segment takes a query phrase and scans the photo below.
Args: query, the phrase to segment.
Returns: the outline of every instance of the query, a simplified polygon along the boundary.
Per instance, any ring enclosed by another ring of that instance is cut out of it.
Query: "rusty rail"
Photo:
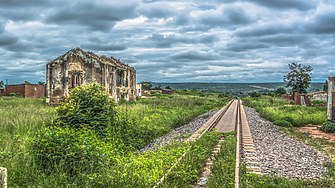
[[[240,157],[241,157],[240,153],[242,145],[241,138],[241,130],[242,126],[241,121],[241,114],[240,105],[240,101],[239,99],[236,111],[236,122],[235,129],[237,132],[237,138],[236,153],[236,157],[235,174],[235,188],[239,188],[239,171]]]

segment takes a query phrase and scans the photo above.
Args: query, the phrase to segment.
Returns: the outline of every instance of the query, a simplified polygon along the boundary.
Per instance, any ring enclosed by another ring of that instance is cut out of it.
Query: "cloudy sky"
[[[27,80],[31,82],[45,81],[45,64],[73,48],[79,47],[86,51],[91,51],[99,55],[113,56],[135,68],[137,72],[137,81],[176,82],[271,82],[282,81],[284,74],[289,73],[288,64],[296,62],[313,67],[312,81],[323,82],[330,76],[335,76],[335,0],[180,0],[176,1],[172,0],[95,0],[0,0],[0,80],[9,80],[9,84],[18,84]]]

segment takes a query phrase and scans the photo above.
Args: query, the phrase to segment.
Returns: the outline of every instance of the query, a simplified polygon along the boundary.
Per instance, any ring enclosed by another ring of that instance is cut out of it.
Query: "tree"
[[[2,88],[4,84],[4,83],[1,79],[0,84],[0,88]]]
[[[149,82],[142,81],[141,84],[142,85],[142,89],[146,90],[150,90],[152,86],[153,85]]]
[[[157,86],[151,89],[154,90],[162,90],[161,85],[161,83],[159,83],[158,86]]]
[[[32,84],[28,81],[24,81],[23,85],[24,84]]]
[[[41,85],[45,85],[45,82],[43,82],[39,81],[38,84]]]
[[[275,92],[277,94],[286,94],[286,90],[282,87],[278,88]]]
[[[250,95],[250,97],[261,97],[261,94],[260,94],[256,92],[252,92]]]
[[[170,86],[166,86],[165,89],[171,89],[171,87]]]
[[[328,92],[328,82],[327,79],[323,85],[323,90],[324,92]]]
[[[321,91],[318,89],[319,88],[315,89],[315,92]]]
[[[292,87],[292,92],[305,93],[307,93],[306,89],[309,87],[311,79],[311,74],[313,73],[309,73],[314,69],[310,66],[302,66],[302,65],[295,62],[291,63],[293,64],[288,64],[290,71],[286,76],[285,74],[283,79],[286,84],[285,88],[286,87]]]

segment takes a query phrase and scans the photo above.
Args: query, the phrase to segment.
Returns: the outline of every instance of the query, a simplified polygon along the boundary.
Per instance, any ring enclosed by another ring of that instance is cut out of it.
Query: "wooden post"
[[[0,188],[7,188],[7,169],[5,168],[0,167],[0,178],[1,182],[0,184]]]

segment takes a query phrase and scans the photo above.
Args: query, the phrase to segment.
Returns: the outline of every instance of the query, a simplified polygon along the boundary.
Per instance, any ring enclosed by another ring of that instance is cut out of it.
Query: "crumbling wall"
[[[31,98],[40,98],[45,97],[45,87],[44,85],[32,84],[25,84],[25,92],[24,97]]]
[[[293,100],[294,100],[293,95],[291,94],[285,94],[284,97],[284,99]]]
[[[11,93],[13,92],[27,98],[41,98],[46,96],[45,93],[45,87],[44,85],[32,84],[19,84],[17,85],[6,85],[5,94],[7,96]]]
[[[302,97],[304,98],[306,106],[309,106],[310,105],[309,100],[309,99],[308,95],[302,94],[300,94],[296,92],[295,94],[294,92],[294,105],[301,105],[302,103],[301,104],[302,100],[301,102]]]
[[[26,84],[19,84],[17,85],[6,85],[5,88],[5,95],[7,96],[11,93],[13,92],[20,95],[24,97],[25,95],[25,87],[24,85]]]
[[[0,96],[5,96],[5,89],[4,88],[0,88]]]
[[[117,66],[107,62],[112,60],[105,57],[99,57],[90,52],[85,52],[79,49],[74,49],[47,64],[47,103],[52,104],[58,104],[66,99],[72,89],[78,86],[85,86],[89,83],[96,83],[104,87],[106,92],[118,102],[122,95],[127,100],[131,99],[136,100],[135,86],[136,80],[136,71],[129,68],[122,68],[120,64]]]

